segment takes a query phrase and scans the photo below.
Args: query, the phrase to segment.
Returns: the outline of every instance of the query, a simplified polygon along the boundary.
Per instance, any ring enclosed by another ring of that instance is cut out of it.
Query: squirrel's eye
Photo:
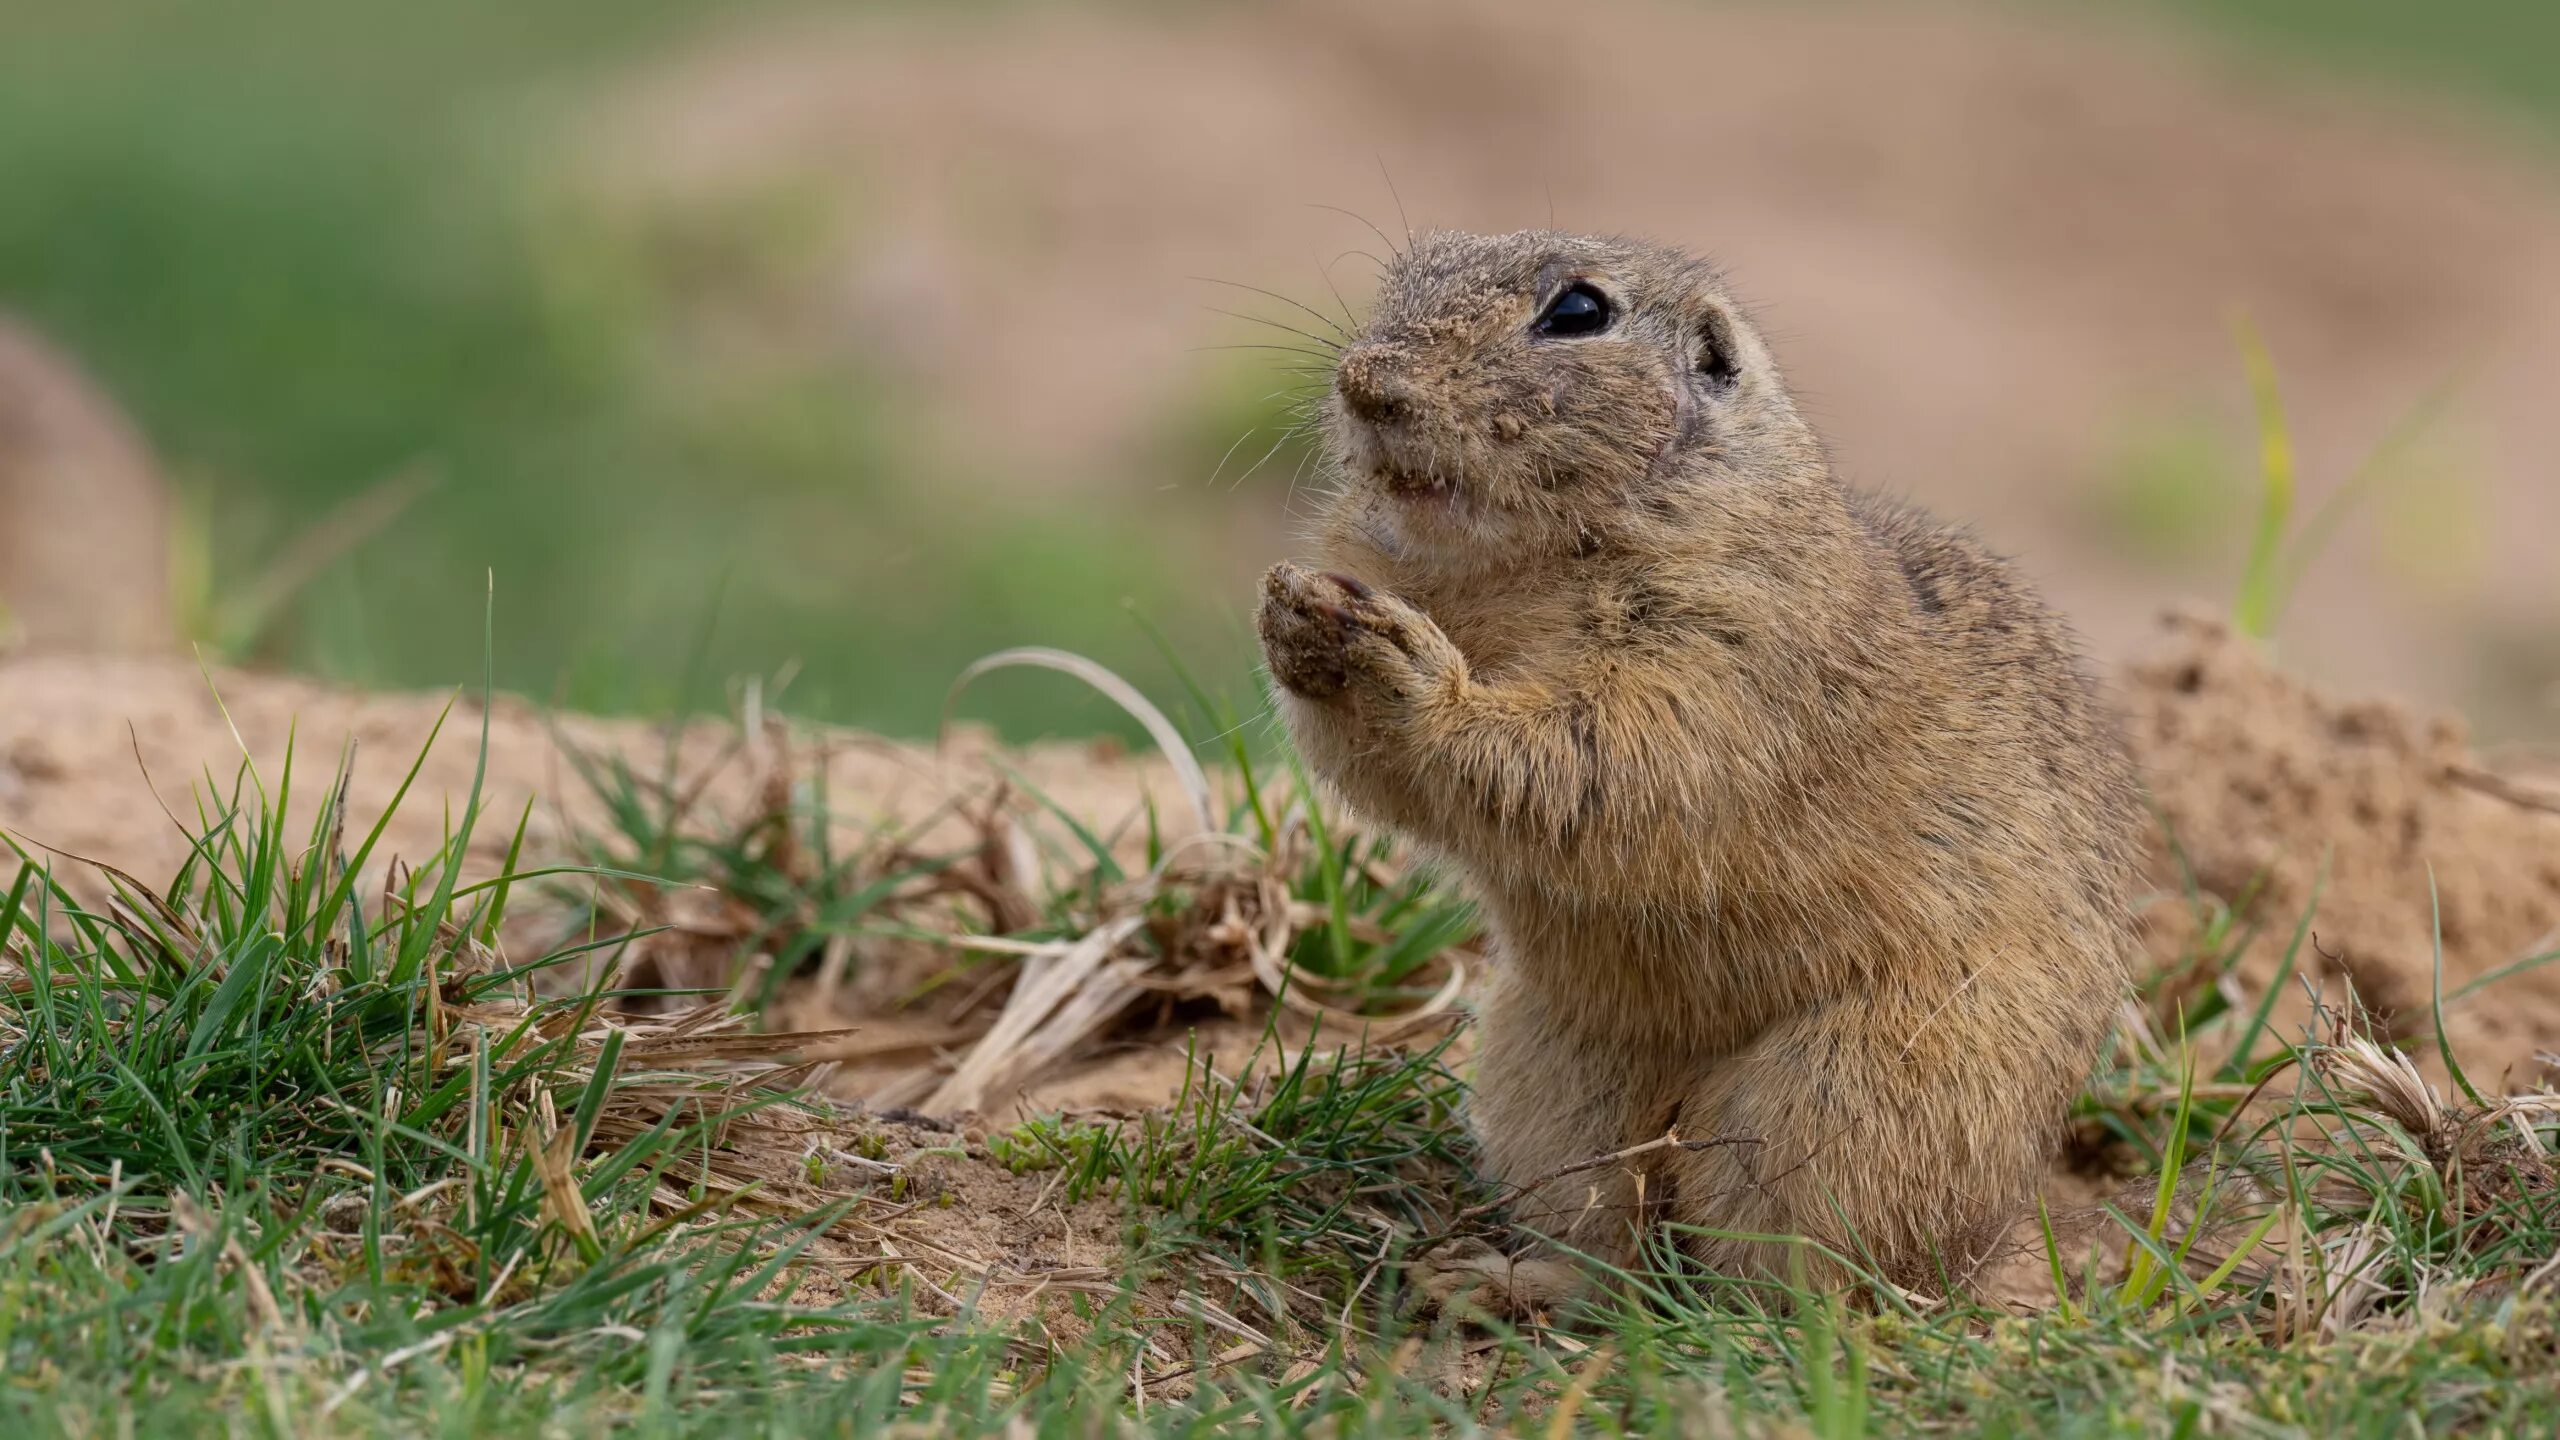
[[[1535,328],[1539,334],[1568,337],[1595,334],[1607,328],[1614,314],[1606,297],[1589,284],[1578,282],[1560,293],[1539,318]]]

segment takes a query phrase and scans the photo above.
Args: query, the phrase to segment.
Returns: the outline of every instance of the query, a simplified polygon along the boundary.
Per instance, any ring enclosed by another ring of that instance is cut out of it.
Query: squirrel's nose
[[[1337,367],[1334,385],[1347,410],[1356,417],[1374,425],[1393,425],[1406,419],[1413,413],[1418,391],[1388,358],[1370,347],[1356,347],[1344,354]]]

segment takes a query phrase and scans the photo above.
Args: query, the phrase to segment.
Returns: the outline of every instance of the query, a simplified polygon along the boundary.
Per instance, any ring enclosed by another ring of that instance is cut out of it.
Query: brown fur
[[[1338,361],[1326,419],[1340,475],[1319,532],[1326,574],[1283,563],[1268,574],[1258,621],[1282,716],[1313,767],[1356,806],[1445,856],[1478,891],[1502,960],[1482,1003],[1473,1115],[1492,1177],[1527,1189],[1514,1212],[1529,1229],[1614,1263],[1629,1260],[1646,1221],[1732,1233],[1682,1242],[1720,1270],[1784,1275],[1800,1235],[1917,1285],[1966,1268],[2030,1192],[2124,985],[2140,807],[2130,770],[2063,625],[1998,558],[1914,510],[1843,489],[1755,332],[1708,266],[1641,242],[1537,233],[1421,236],[1390,265],[1374,315]],[[1535,332],[1548,300],[1576,279],[1603,290],[1616,314],[1605,333],[1571,338]],[[1668,1125],[1686,1140],[1730,1139],[1546,1180],[1574,1162],[1657,1138]]]

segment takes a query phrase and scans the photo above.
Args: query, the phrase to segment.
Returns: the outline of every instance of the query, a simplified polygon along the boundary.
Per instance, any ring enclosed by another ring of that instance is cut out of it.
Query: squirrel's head
[[[1767,350],[1709,266],[1665,246],[1544,231],[1495,236],[1435,231],[1416,238],[1388,266],[1368,325],[1340,354],[1325,412],[1343,488],[1338,501],[1356,508],[1358,526],[1387,550],[1418,560],[1480,564],[1588,546],[1630,515],[1686,510],[1681,501],[1728,478],[1819,472],[1819,450],[1795,411]]]

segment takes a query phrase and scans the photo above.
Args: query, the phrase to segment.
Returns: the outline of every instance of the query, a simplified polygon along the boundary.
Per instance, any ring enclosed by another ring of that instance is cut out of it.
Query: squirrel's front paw
[[[1406,604],[1349,576],[1314,572],[1284,561],[1266,574],[1257,623],[1267,662],[1275,679],[1292,693],[1319,700],[1339,695],[1363,677],[1380,680],[1399,693],[1438,660],[1446,642],[1426,618]]]
[[[1355,622],[1344,602],[1350,598],[1342,588],[1286,561],[1266,573],[1256,622],[1267,664],[1276,682],[1294,694],[1317,699],[1332,698],[1348,687],[1350,675],[1350,632]]]

